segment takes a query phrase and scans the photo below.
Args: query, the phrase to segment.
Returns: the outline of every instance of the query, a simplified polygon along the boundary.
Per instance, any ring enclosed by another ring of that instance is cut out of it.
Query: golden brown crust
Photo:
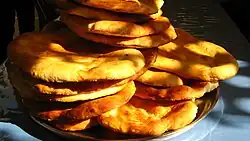
[[[97,98],[113,94],[119,90],[123,89],[129,81],[135,80],[137,78],[146,72],[151,65],[155,62],[156,58],[156,50],[154,49],[144,49],[146,50],[141,50],[142,53],[146,59],[145,62],[145,66],[136,74],[131,77],[128,78],[120,81],[116,81],[117,83],[112,85],[109,87],[97,90],[98,91],[91,92],[84,94],[75,95],[71,96],[52,96],[54,95],[48,96],[43,96],[43,100],[50,101],[70,102],[71,102],[83,100],[88,100]],[[104,81],[103,85],[108,86],[108,84],[104,84],[106,83],[110,83],[112,84],[113,82]],[[95,85],[93,81],[93,83],[92,88]],[[98,83],[99,82],[95,82],[96,83]]]
[[[121,13],[113,12],[97,8],[90,7],[82,5],[77,4],[69,0],[56,0],[56,4],[59,8],[61,10],[70,14],[79,16],[83,17],[87,19],[105,20],[114,21],[123,21],[137,23],[137,22],[142,23],[140,22],[145,22],[150,19],[153,18],[153,19],[157,18],[163,14],[162,10],[160,10],[156,13],[148,16],[144,15],[134,14]]]
[[[173,39],[175,38],[173,36],[173,38],[163,33],[161,33],[153,35],[146,36],[135,38],[117,37],[108,36],[91,33],[80,33],[80,31],[74,31],[77,30],[70,27],[73,32],[78,32],[75,34],[77,34],[81,37],[94,42],[106,44],[112,46],[122,47],[131,48],[150,48],[159,47],[159,46],[169,42]]]
[[[99,81],[95,82],[80,82],[76,83],[72,82],[72,83],[67,82],[63,83],[57,83],[47,82],[31,77],[29,74],[22,72],[22,70],[9,61],[7,64],[6,62],[6,67],[10,76],[10,79],[16,79],[23,80],[28,86],[35,88],[32,90],[36,90],[37,93],[53,95],[75,95],[84,94],[88,95],[97,93],[102,94],[109,92],[110,94],[114,94],[113,93],[107,89],[111,89],[115,86],[118,90],[114,92],[115,93],[119,91],[125,87],[126,83],[130,81],[130,78],[122,80]],[[122,88],[117,88],[120,87]]]
[[[113,95],[108,96],[88,101],[84,102],[77,102],[65,103],[55,102],[51,103],[47,102],[38,102],[31,100],[24,99],[23,102],[29,111],[38,117],[42,119],[51,121],[54,120],[63,119],[86,120],[100,115],[110,110],[121,106],[127,103],[134,94],[135,90],[134,82],[132,81],[133,82],[129,82],[125,88],[119,92]],[[19,90],[19,93],[26,93],[24,92],[20,92]]]
[[[183,85],[183,82],[181,78],[176,75],[163,71],[155,69],[150,69],[145,72],[145,73],[135,80],[136,81],[152,86],[167,87],[172,87],[176,86]]]
[[[22,73],[19,69],[12,65],[7,65],[7,67],[9,78],[13,87],[14,87],[19,91],[22,98],[31,99],[31,100],[40,101],[48,101],[52,102],[56,101],[63,102],[67,102],[84,101],[98,98],[114,94],[123,89],[132,78],[127,79],[115,82],[110,82],[110,85],[106,85],[98,87],[98,85],[97,85],[92,82],[92,88],[88,88],[80,87],[82,86],[77,84],[75,85],[71,84],[65,88],[61,87],[67,85],[63,83],[55,84],[51,84],[47,86],[43,84],[49,84],[47,83],[39,83],[36,85],[42,85],[48,87],[49,87],[50,90],[46,90],[46,92],[55,92],[58,94],[52,93],[54,94],[47,94],[41,93],[37,87],[29,82],[30,79],[27,79]],[[74,87],[75,89],[77,94],[73,94],[71,93]],[[55,85],[60,87],[61,88],[55,87],[54,87]],[[108,83],[109,83],[109,81],[105,81]],[[62,94],[66,94],[67,95],[62,95]],[[54,91],[51,90],[52,88]]]
[[[75,108],[71,110],[66,112],[65,116],[69,118],[82,120],[87,119],[98,116],[99,115],[112,109],[117,108],[127,103],[131,98],[134,94],[136,90],[135,86],[133,81],[132,81],[121,91],[114,95],[109,96],[98,99],[82,104]]]
[[[18,93],[18,95],[22,98],[24,98],[36,100],[44,100],[40,98],[38,94],[34,92],[34,89],[33,89],[26,84],[23,78],[20,74],[20,72],[13,71],[9,64],[7,62],[6,66],[8,74],[8,78],[13,88],[18,91],[25,92],[23,93]]]
[[[57,120],[51,122],[52,125],[61,130],[68,131],[80,131],[88,129],[94,126],[98,125],[98,123],[96,119],[94,118],[90,118],[92,119],[82,120],[72,120],[74,121],[68,120],[61,120],[57,121]]]
[[[152,101],[139,99],[140,98],[133,97],[128,103],[120,107],[105,113],[98,117],[98,121],[101,125],[114,131],[127,134],[148,135],[158,136],[169,130],[178,129],[183,127],[187,125],[193,121],[196,116],[197,111],[198,107],[194,103],[190,101],[181,102],[177,103],[160,103]]]
[[[50,82],[72,82],[91,81],[124,79],[132,76],[139,72],[145,66],[145,58],[139,50],[124,48],[114,48],[100,44],[93,43],[78,37],[69,31],[62,33],[50,33],[40,32],[26,33],[13,40],[8,47],[8,58],[24,71],[28,73],[35,78]]]
[[[135,95],[135,96],[139,97],[143,99],[154,100],[167,100],[171,101],[186,100],[190,100],[204,96],[205,93],[210,92],[215,89],[219,86],[219,83],[217,82],[193,82],[190,86],[186,85],[182,85],[168,88],[156,88],[139,83],[136,83],[136,87],[137,89]]]
[[[159,9],[163,6],[164,2],[163,0],[107,0],[74,0],[75,2],[92,7],[101,8],[99,9],[104,9],[116,12],[132,13],[148,15],[156,13]]]
[[[228,52],[223,48],[210,42],[199,40],[194,37],[188,33],[180,29],[176,29],[178,36],[175,40],[167,44],[163,45],[159,47],[159,51],[156,62],[155,62],[152,67],[174,73],[182,77],[189,79],[195,79],[205,81],[216,81],[228,79],[236,75],[239,69],[238,64],[235,58]]]
[[[161,32],[160,33],[146,36],[130,38],[125,37],[121,37],[109,36],[99,34],[91,33],[86,32],[86,27],[83,27],[81,22],[78,21],[80,20],[72,20],[71,18],[67,17],[67,18],[62,16],[61,19],[62,21],[68,28],[79,36],[86,39],[94,42],[101,43],[113,46],[121,47],[134,48],[148,48],[159,47],[159,46],[167,43],[176,38],[177,36],[174,29],[172,25],[169,25],[169,27]]]
[[[69,14],[65,12],[61,11],[60,16],[60,18],[63,22],[68,23],[69,21],[73,22],[81,28],[83,33],[84,32],[95,33],[105,35],[121,37],[138,37],[150,35],[159,33],[168,29],[171,24],[168,18],[162,16],[155,19],[152,19],[142,24],[137,24],[125,21],[120,21],[100,20],[91,20],[83,18],[79,16]]]
[[[82,101],[94,99],[105,96],[114,94],[121,90],[126,86],[129,81],[134,80],[144,73],[154,62],[156,58],[156,49],[146,49],[141,51],[143,55],[147,58],[145,61],[145,66],[137,73],[131,77],[121,80],[98,81],[94,82],[89,82],[67,83],[58,83],[46,82],[36,79],[35,79],[28,75],[24,73],[12,63],[8,61],[6,65],[9,76],[10,82],[11,80],[13,86],[20,91],[26,93],[21,93],[21,97],[38,101],[51,101],[67,102]]]
[[[152,19],[156,19],[160,17],[161,15],[162,17],[163,12],[160,8],[157,13],[150,15],[148,16]]]
[[[83,94],[88,95],[92,94],[95,95],[102,94],[106,93],[113,94],[112,90],[113,91],[115,91],[114,94],[124,88],[129,79],[125,79],[127,80],[115,81],[102,81],[94,82],[72,83],[34,83],[28,82],[26,82],[31,84],[29,85],[36,87],[39,93],[43,94],[56,95],[66,96],[69,95],[76,95]]]

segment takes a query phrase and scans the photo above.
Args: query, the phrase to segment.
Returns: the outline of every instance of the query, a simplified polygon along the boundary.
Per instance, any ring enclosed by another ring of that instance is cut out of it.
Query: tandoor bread
[[[168,29],[171,24],[168,18],[162,16],[155,19],[150,20],[145,23],[141,24],[137,24],[129,22],[124,21],[120,21],[100,20],[90,20],[79,16],[71,15],[65,12],[61,12],[60,15],[60,19],[66,23],[71,22],[77,26],[78,27],[82,29],[82,32],[96,33],[98,34],[114,36],[123,37],[138,37],[150,35],[159,33]]]
[[[78,3],[92,7],[101,8],[99,9],[104,9],[116,12],[131,13],[141,14],[148,15],[156,13],[159,9],[163,6],[164,2],[163,0],[72,0]]]
[[[191,100],[202,97],[205,94],[212,91],[218,87],[220,83],[216,82],[192,82],[191,84],[187,85],[182,85],[166,88],[162,88],[149,86],[141,83],[136,82],[136,92],[135,96],[139,97],[143,99],[154,100],[161,100],[172,101],[187,100]]]
[[[103,82],[95,82],[97,83],[92,82],[86,83],[88,82],[82,82],[73,84],[67,83],[52,83],[54,84],[48,83],[38,83],[34,85],[34,83],[30,82],[30,77],[24,76],[20,71],[20,69],[16,69],[12,67],[7,68],[8,72],[10,81],[12,85],[13,86],[19,91],[21,91],[20,95],[23,98],[39,101],[56,101],[65,102],[84,101],[94,99],[105,96],[114,94],[118,92],[124,88],[129,80],[130,79],[123,80],[119,82],[115,83],[114,81],[112,82],[107,81]],[[49,85],[44,85],[47,84]]]
[[[75,3],[70,0],[56,0],[56,4],[60,11],[63,11],[69,14],[75,15],[86,18],[86,19],[99,20],[119,21],[123,21],[135,23],[140,23],[148,21],[146,20],[157,18],[163,14],[162,10],[160,10],[156,13],[151,15],[144,15],[134,14],[120,13],[108,11],[103,9],[95,8],[87,6],[81,5]]]
[[[160,17],[161,15],[162,17],[163,12],[160,8],[157,13],[150,15],[149,14],[149,19],[156,19]]]
[[[77,37],[72,33],[68,31],[63,33],[50,33],[40,32],[26,33],[18,37],[13,41],[12,41],[8,47],[8,55],[11,61],[21,69],[35,78],[50,82],[77,82],[86,81],[109,80],[125,79],[134,75],[142,69],[145,65],[145,59],[143,55],[139,50],[124,48],[114,48],[100,44],[94,43]]]
[[[154,68],[156,68],[177,74],[185,78],[189,79],[193,79],[207,81],[215,81],[228,79],[236,75],[238,71],[238,65],[236,59],[228,52],[222,47],[217,45],[210,42],[199,40],[194,37],[188,33],[180,29],[176,29],[178,37],[173,41],[167,44],[163,45],[159,47],[159,51],[156,62],[153,65]]]
[[[63,119],[80,120],[82,121],[96,117],[108,111],[119,107],[127,103],[131,98],[134,94],[136,89],[133,81],[130,81],[124,89],[117,93],[116,94],[100,98],[84,102],[72,102],[68,103],[56,102],[36,102],[38,101],[24,99],[23,102],[24,104],[31,113],[37,117],[41,118],[42,119],[50,121]],[[19,92],[17,93],[25,93],[23,92],[17,91]]]
[[[161,103],[153,101],[138,99],[140,98],[133,97],[128,103],[120,107],[107,112],[98,117],[98,122],[103,126],[117,132],[128,134],[147,135],[154,136],[158,136],[165,132],[165,131],[178,129],[183,127],[187,125],[193,121],[196,115],[198,108],[195,103],[190,101],[180,102]]]
[[[82,120],[88,119],[94,117],[101,115],[101,114],[111,110],[119,107],[125,104],[131,99],[134,94],[136,90],[135,85],[133,81],[129,82],[126,87],[121,91],[114,95],[109,96],[100,98],[95,100],[84,103],[73,109],[65,113],[65,116],[71,119]]]
[[[67,120],[67,119],[52,121],[51,124],[57,128],[61,130],[68,131],[80,131],[88,129],[94,126],[97,126],[98,124],[96,120],[96,118],[90,118],[92,119],[82,120]]]
[[[149,70],[148,70],[142,75],[135,80],[135,81],[152,86],[167,87],[172,87],[176,86],[183,85],[183,82],[181,78],[174,74],[168,73],[168,72],[150,68]]]
[[[38,93],[50,95],[77,95],[81,94],[92,95],[104,94],[108,93],[113,94],[112,89],[116,88],[118,89],[113,92],[115,93],[119,91],[125,87],[126,83],[130,81],[130,79],[118,80],[103,81],[93,82],[83,82],[73,83],[75,82],[69,83],[70,82],[60,83],[47,82],[37,79],[36,79],[25,73],[21,71],[22,70],[13,64],[13,63],[9,62],[5,64],[9,75],[10,80],[16,79],[24,82],[31,87],[33,87],[36,92]],[[121,88],[117,87],[121,86]]]
[[[61,14],[61,18],[46,25],[42,32],[35,32],[25,33],[14,39],[8,46],[8,59],[6,66],[9,79],[17,98],[18,104],[22,103],[29,115],[44,122],[48,125],[64,131],[82,131],[98,125],[105,128],[98,127],[109,135],[121,136],[125,135],[159,136],[168,131],[180,129],[192,123],[200,112],[198,108],[204,101],[203,96],[207,93],[216,89],[219,85],[219,80],[225,80],[234,76],[238,70],[238,65],[234,57],[223,48],[210,42],[200,40],[180,29],[174,29],[168,18],[164,17],[161,8],[164,2],[163,0],[55,0]],[[91,131],[86,131],[92,134],[95,128]]]
[[[141,51],[146,58],[146,65],[136,74],[131,77],[121,80],[112,81],[112,80],[100,82],[101,81],[93,82],[84,82],[86,84],[85,89],[86,93],[81,93],[74,95],[56,95],[52,94],[48,95],[47,94],[43,95],[42,99],[46,101],[52,101],[69,102],[80,101],[89,100],[109,95],[113,94],[119,91],[125,87],[128,82],[134,80],[144,73],[148,68],[154,61],[156,57],[155,55],[156,53],[154,49],[149,49]],[[50,89],[59,93],[61,92],[59,88],[58,90],[53,84],[49,82],[50,83],[40,83],[38,88],[41,95],[41,90],[44,90],[44,88],[51,88],[49,89],[44,91],[49,92],[50,92]],[[62,89],[62,91],[66,93],[65,88],[62,87],[68,84],[58,84],[57,82],[56,86],[60,86]],[[81,90],[82,89],[84,88],[79,85],[76,86],[79,86]],[[70,84],[67,88],[71,89]],[[74,83],[73,86],[71,85],[74,89]],[[79,82],[82,83],[84,83],[83,82]]]
[[[6,64],[7,69],[9,78],[13,86],[20,91],[25,91],[25,93],[21,93],[21,97],[31,99],[38,101],[54,101],[65,102],[84,101],[94,99],[105,96],[114,94],[121,90],[126,86],[128,82],[134,80],[144,73],[148,68],[154,62],[156,57],[156,53],[155,49],[147,49],[140,52],[147,58],[145,62],[146,64],[138,73],[128,78],[120,80],[109,80],[90,82],[66,82],[62,83],[50,82],[46,82],[32,77],[26,73],[22,72],[19,68],[12,63],[8,61]]]
[[[158,47],[167,43],[168,43],[177,37],[174,27],[171,25],[165,30],[157,34],[154,34],[146,36],[130,38],[126,37],[120,37],[103,35],[99,34],[91,33],[86,32],[86,28],[83,27],[81,22],[78,20],[71,20],[71,18],[61,17],[62,22],[73,32],[77,34],[79,36],[86,39],[94,42],[101,43],[113,46],[121,47],[134,48],[149,48]]]
[[[37,101],[46,102],[71,102],[82,101],[86,101],[102,97],[118,93],[122,90],[128,85],[127,83],[111,87],[104,88],[99,90],[88,92],[90,93],[85,93],[73,95],[54,95],[50,94],[50,95],[43,94],[37,91],[35,87],[33,87],[26,83],[28,82],[23,80],[26,79],[20,75],[16,74],[16,76],[13,71],[9,73],[9,78],[12,85],[19,93],[20,97],[26,99]]]
[[[8,76],[8,78],[12,86],[15,90],[16,91],[18,91],[18,93],[17,93],[20,98],[20,99],[24,98],[36,101],[42,101],[47,100],[40,97],[41,94],[35,92],[35,90],[31,87],[28,86],[25,82],[22,76],[18,74],[21,74],[19,73],[16,74],[15,71],[11,71],[7,66]]]

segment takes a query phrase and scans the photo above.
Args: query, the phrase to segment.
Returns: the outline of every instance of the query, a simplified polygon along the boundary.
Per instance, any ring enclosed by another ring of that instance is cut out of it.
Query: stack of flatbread
[[[170,20],[162,15],[163,0],[55,0],[60,12],[60,20],[64,30],[49,32],[34,32],[22,34],[11,42],[8,47],[8,54],[9,58],[6,64],[9,78],[23,104],[31,115],[46,121],[53,126],[61,130],[74,131],[85,130],[94,126],[101,126],[119,133],[152,136],[158,136],[169,130],[175,130],[185,127],[195,119],[199,107],[193,101],[216,89],[219,85],[219,81],[228,79],[236,75],[238,70],[238,65],[234,57],[222,47],[210,42],[200,40],[181,29],[172,27]]]

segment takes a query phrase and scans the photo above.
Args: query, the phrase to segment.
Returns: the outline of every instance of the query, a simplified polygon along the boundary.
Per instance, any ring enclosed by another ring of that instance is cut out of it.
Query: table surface
[[[183,0],[164,0],[166,1],[163,8],[164,14],[166,16],[171,20],[175,27],[182,28],[197,37],[205,40],[210,41],[222,46],[235,56],[239,63],[240,67],[239,73],[235,77],[221,83],[220,90],[220,100],[212,112],[204,120],[191,130],[180,136],[171,140],[202,141],[220,141],[224,140],[231,141],[249,141],[250,135],[250,117],[249,119],[250,112],[250,45],[230,18],[221,7],[217,0],[189,0],[188,2]],[[42,140],[49,140],[58,141],[62,139],[36,124],[18,110],[13,95],[9,95],[13,90],[7,87],[2,84],[0,84],[1,89],[4,89],[4,93],[0,91],[0,140],[13,140],[17,141]]]

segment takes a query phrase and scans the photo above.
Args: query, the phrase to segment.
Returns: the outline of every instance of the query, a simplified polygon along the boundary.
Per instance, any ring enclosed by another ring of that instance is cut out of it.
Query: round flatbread
[[[128,103],[120,107],[107,112],[98,117],[98,122],[103,126],[117,132],[128,134],[158,136],[169,130],[173,130],[181,128],[191,123],[195,119],[198,108],[194,102],[188,101],[177,103],[161,103],[153,101],[144,100],[134,97],[128,102]]]
[[[72,0],[80,4],[86,5],[92,7],[101,8],[99,9],[104,9],[116,12],[132,13],[148,15],[156,13],[159,9],[163,6],[164,2],[163,0],[107,0],[109,1],[105,0]]]
[[[145,65],[145,59],[143,55],[139,50],[124,48],[115,48],[101,44],[94,43],[80,38],[69,31],[66,31],[62,33],[35,32],[22,34],[11,42],[8,47],[8,54],[9,58],[12,62],[34,78],[43,80],[49,82],[74,82],[91,81],[124,79],[132,76],[139,72]]]
[[[146,16],[146,15],[133,14],[121,13],[114,12],[96,8],[86,6],[77,4],[73,2],[70,0],[56,0],[56,4],[59,9],[69,14],[75,15],[86,18],[87,19],[101,20],[116,21],[123,21],[135,23],[140,23],[145,22],[150,19],[154,19],[159,17],[163,14],[162,10],[158,10],[158,12],[154,14]]]
[[[156,69],[149,68],[151,69],[148,70],[142,75],[135,80],[135,81],[152,86],[167,87],[172,87],[176,86],[183,85],[183,82],[181,78],[176,75],[163,71]]]
[[[57,83],[41,81],[41,80],[33,78],[22,71],[12,63],[8,61],[6,64],[8,74],[13,86],[20,91],[26,92],[25,93],[21,93],[23,98],[32,99],[38,101],[54,101],[65,102],[84,101],[98,98],[114,94],[121,90],[126,86],[128,82],[134,80],[147,71],[147,70],[154,62],[156,58],[156,53],[157,53],[155,49],[147,49],[141,51],[143,55],[147,58],[145,61],[145,66],[136,74],[126,79],[120,80],[99,81],[93,82],[89,82],[67,83]]]
[[[145,85],[141,83],[136,83],[136,91],[135,96],[139,97],[143,99],[154,100],[165,100],[170,101],[187,100],[191,100],[202,97],[205,94],[212,91],[218,87],[220,83],[216,82],[194,82],[189,85],[183,85],[167,88],[157,88]]]
[[[150,20],[145,23],[141,24],[137,24],[129,22],[124,21],[120,21],[100,20],[91,20],[83,18],[79,16],[71,15],[65,12],[61,12],[60,17],[61,20],[67,24],[69,22],[82,29],[82,32],[95,33],[103,35],[115,36],[120,37],[140,37],[159,33],[168,29],[171,24],[168,18],[162,16],[158,18]]]
[[[8,76],[8,78],[12,87],[17,91],[19,96],[20,96],[20,98],[32,99],[33,100],[41,101],[45,100],[38,96],[40,95],[38,94],[30,87],[25,83],[24,79],[21,79],[24,77],[20,77],[19,73],[16,74],[13,70],[12,72],[7,66]],[[22,92],[22,93],[18,93],[20,92]]]
[[[178,37],[173,41],[167,44],[163,45],[159,47],[159,51],[156,62],[153,65],[153,67],[159,69],[167,71],[178,75],[184,78],[191,79],[206,81],[216,81],[228,79],[236,75],[239,69],[238,63],[234,57],[227,51],[222,47],[213,43],[196,39],[196,38],[181,29],[176,29]]]
[[[177,37],[174,27],[171,25],[165,30],[157,34],[150,35],[146,36],[130,38],[126,37],[122,37],[108,36],[99,34],[91,33],[86,32],[86,29],[79,20],[71,20],[71,18],[69,18],[61,17],[62,22],[73,32],[77,34],[79,36],[88,40],[95,42],[109,45],[113,46],[131,48],[149,48],[158,47],[161,45],[163,45],[171,41]]]
[[[142,68],[140,72],[131,77],[118,82],[112,86],[105,88],[101,89],[98,91],[93,91],[88,93],[75,95],[67,96],[49,95],[43,95],[42,99],[46,101],[52,101],[69,102],[80,101],[89,100],[105,96],[113,94],[119,90],[120,90],[126,86],[126,83],[132,80],[134,80],[146,72],[149,67],[150,66],[154,63],[156,56],[156,51],[153,49],[147,49],[141,51],[143,55],[147,58],[145,62],[145,66]],[[92,87],[96,86],[95,85],[93,81],[92,85],[93,83]],[[106,85],[107,86],[109,84],[105,84],[105,82],[103,82],[105,86]],[[49,85],[48,86],[53,88],[53,86]],[[106,80],[106,83],[113,83],[111,82],[107,82]],[[98,83],[97,81],[96,83]],[[91,86],[90,84],[89,86]]]
[[[36,93],[51,95],[59,95],[63,96],[74,95],[85,95],[87,100],[89,96],[95,98],[95,96],[100,96],[98,97],[104,96],[107,94],[113,94],[119,91],[124,88],[131,78],[120,80],[101,81],[93,82],[63,83],[57,83],[47,82],[37,79],[33,78],[29,75],[28,74],[21,71],[22,70],[13,64],[13,63],[10,62],[6,63],[6,66],[9,76],[10,79],[15,81],[15,80],[19,81],[18,80],[22,81],[33,90],[30,90]]]
[[[66,119],[81,120],[85,120],[90,119],[94,117],[96,117],[112,109],[117,108],[127,103],[131,98],[134,94],[136,89],[133,81],[130,81],[124,89],[117,93],[116,94],[100,98],[84,102],[73,102],[67,103],[55,102],[49,103],[51,102],[36,102],[38,101],[24,99],[23,102],[24,104],[31,113],[42,119],[48,120],[50,121],[55,120]],[[21,91],[17,91],[21,94],[26,92]]]
[[[80,87],[79,85],[71,85],[61,89],[57,87],[54,87],[55,85],[44,86],[44,84],[41,89],[36,89],[40,86],[33,86],[26,81],[28,80],[23,80],[26,78],[19,74],[12,71],[9,75],[10,80],[13,87],[15,87],[18,91],[22,91],[21,96],[23,98],[29,99],[37,101],[45,101],[56,102],[54,101],[62,102],[66,102],[85,101],[90,100],[110,95],[114,94],[118,92],[124,88],[127,84],[126,83],[118,85],[115,84],[112,86],[103,87],[103,89],[99,88],[97,84],[92,83],[93,85],[94,86],[89,85],[87,86],[91,86],[94,90],[88,89],[84,89],[84,87]],[[43,90],[46,92],[54,92],[57,94],[46,94],[39,92],[39,90]],[[77,94],[69,95],[74,92],[77,93],[79,92],[81,94]],[[75,87],[75,91],[71,91],[74,89]],[[128,80],[124,80],[124,82],[127,81]],[[63,86],[59,84],[60,87]],[[48,87],[49,88],[44,88],[44,87]],[[60,94],[58,96],[57,92],[58,93]],[[122,83],[123,83],[123,82],[119,82]],[[47,89],[49,90],[44,90]],[[61,95],[64,94],[66,95]]]

